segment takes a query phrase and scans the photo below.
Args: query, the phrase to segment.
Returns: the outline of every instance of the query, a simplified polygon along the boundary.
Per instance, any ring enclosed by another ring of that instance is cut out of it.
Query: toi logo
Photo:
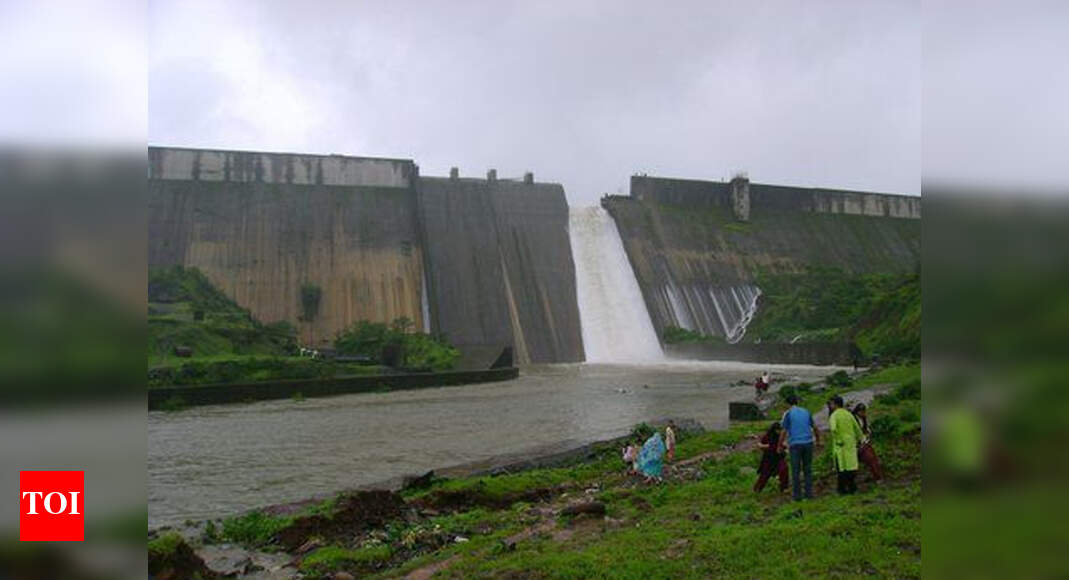
[[[20,541],[84,541],[84,471],[20,471]]]

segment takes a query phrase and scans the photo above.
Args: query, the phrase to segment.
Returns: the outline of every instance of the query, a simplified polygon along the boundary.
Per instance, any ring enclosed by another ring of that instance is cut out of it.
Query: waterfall
[[[602,207],[581,208],[570,208],[569,233],[576,274],[577,298],[584,346],[587,362],[613,362],[618,363],[657,362],[665,359],[636,279],[625,251],[614,220]]]
[[[678,287],[670,279],[668,284],[662,287],[661,291],[665,297],[676,325],[682,328],[713,336],[720,336],[730,343],[737,343],[744,337],[747,327],[756,313],[758,300],[762,293],[758,286],[751,284],[745,284],[730,286],[719,286],[693,285]]]
[[[741,285],[718,290],[710,291],[724,331],[724,336],[729,343],[737,343],[742,339],[751,320],[756,313],[758,300],[762,291],[755,285]]]

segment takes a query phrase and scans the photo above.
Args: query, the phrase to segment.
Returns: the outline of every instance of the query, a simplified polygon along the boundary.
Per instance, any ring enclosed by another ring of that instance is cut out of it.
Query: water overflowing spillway
[[[730,286],[714,286],[694,284],[681,286],[671,282],[660,289],[661,296],[669,307],[668,320],[673,326],[713,336],[720,336],[730,343],[738,343],[744,336],[748,325],[756,314],[758,299],[762,293],[759,287],[750,283]]]
[[[569,209],[569,231],[576,276],[577,300],[579,308],[582,335],[587,362],[616,363],[656,362],[665,359],[634,274],[612,217],[600,206]]]

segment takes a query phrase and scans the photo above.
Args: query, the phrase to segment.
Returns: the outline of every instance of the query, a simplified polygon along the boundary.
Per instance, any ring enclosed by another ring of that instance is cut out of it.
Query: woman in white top
[[[676,443],[675,425],[673,421],[669,421],[665,434],[665,441],[667,449],[667,460],[671,462],[674,458]]]

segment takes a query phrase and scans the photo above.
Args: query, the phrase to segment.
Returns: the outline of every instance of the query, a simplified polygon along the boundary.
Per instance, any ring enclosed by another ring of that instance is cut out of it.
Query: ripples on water
[[[150,527],[235,514],[256,507],[308,498],[432,469],[553,447],[561,448],[622,435],[640,421],[669,417],[693,417],[710,429],[727,426],[727,401],[752,395],[752,386],[728,386],[741,378],[749,381],[767,367],[803,381],[825,376],[834,369],[821,367],[679,362],[639,367],[574,364],[524,368],[519,379],[508,382],[385,393],[347,395],[298,401],[280,400],[246,404],[197,407],[175,413],[151,412],[148,419],[148,482]]]

